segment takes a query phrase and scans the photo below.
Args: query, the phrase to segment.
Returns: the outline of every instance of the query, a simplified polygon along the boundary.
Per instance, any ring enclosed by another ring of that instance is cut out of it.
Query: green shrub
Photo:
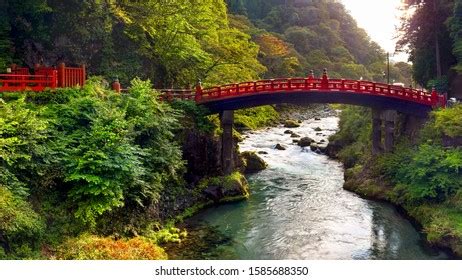
[[[235,120],[234,124],[237,129],[255,129],[270,125],[275,123],[279,119],[279,115],[275,109],[271,106],[261,106],[256,108],[244,109],[235,111]]]
[[[339,130],[336,134],[332,135],[329,139],[330,142],[335,142],[343,148],[338,153],[339,159],[344,163],[347,168],[353,167],[354,165],[367,159],[370,152],[371,119],[371,112],[368,108],[353,106],[341,106],[341,111],[339,125]]]
[[[458,105],[451,108],[444,109],[436,111],[433,114],[434,119],[434,123],[433,127],[440,133],[452,137],[462,137],[462,105]]]
[[[196,103],[192,101],[178,101],[180,100],[172,102],[172,107],[182,112],[184,117],[181,119],[182,127],[189,128],[196,128],[200,131],[206,133],[212,133],[216,128],[215,123],[210,120],[207,116],[208,115],[208,111],[205,107],[196,105]]]
[[[384,171],[392,180],[397,185],[394,190],[394,199],[401,202],[408,203],[419,203],[427,201],[432,202],[442,202],[453,196],[462,186],[462,149],[449,149],[436,145],[423,144],[415,149],[399,149],[394,153],[389,155],[385,155],[381,162]]]
[[[44,223],[37,213],[34,212],[29,204],[21,198],[16,196],[5,187],[0,185],[0,248],[2,248],[2,252],[0,252],[0,258],[14,258],[30,258],[33,251],[38,245],[39,240],[44,230]]]
[[[6,103],[0,98],[0,183],[8,188],[17,195],[26,196],[28,192],[26,186],[28,182],[33,181],[32,177],[37,169],[37,164],[35,161],[40,158],[44,151],[41,147],[46,137],[46,129],[47,125],[46,121],[39,119],[37,112],[28,108],[24,98]]]

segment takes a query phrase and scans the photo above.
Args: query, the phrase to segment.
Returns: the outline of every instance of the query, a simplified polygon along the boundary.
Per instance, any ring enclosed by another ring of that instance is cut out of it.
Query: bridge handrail
[[[283,91],[287,92],[304,90],[313,91],[333,92],[344,91],[349,91],[361,94],[389,96],[395,98],[419,103],[435,107],[442,104],[441,96],[434,92],[429,92],[400,86],[361,80],[335,79],[330,79],[326,81],[318,78],[280,78],[276,79],[269,79],[218,86],[202,89],[200,94],[195,99],[201,103],[226,98],[234,97],[243,95]]]

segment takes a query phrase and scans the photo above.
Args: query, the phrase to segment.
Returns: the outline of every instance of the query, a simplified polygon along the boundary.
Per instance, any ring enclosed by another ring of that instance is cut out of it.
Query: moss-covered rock
[[[289,128],[295,128],[300,127],[300,123],[296,122],[298,121],[292,120],[286,120],[284,123],[284,127]]]
[[[249,198],[249,188],[248,183],[246,179],[240,172],[235,172],[230,175],[208,178],[203,179],[198,186],[198,187],[202,192],[205,197],[209,202],[218,203],[223,203],[233,201],[237,201]]]
[[[265,161],[256,154],[256,152],[248,151],[241,153],[241,157],[242,157],[244,163],[245,173],[254,173],[263,170],[267,168],[267,165]]]

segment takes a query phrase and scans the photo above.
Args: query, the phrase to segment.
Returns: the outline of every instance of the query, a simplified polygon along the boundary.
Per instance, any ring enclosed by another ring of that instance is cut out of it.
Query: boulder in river
[[[326,145],[322,145],[318,143],[312,143],[310,147],[311,151],[315,152],[319,154],[327,152],[326,151],[327,147]]]
[[[257,172],[263,170],[267,168],[267,165],[265,161],[261,158],[254,152],[248,151],[241,153],[241,156],[243,160],[245,168],[245,173],[252,173]]]
[[[265,155],[269,153],[265,151],[264,151],[259,151],[258,154],[260,154]]]
[[[305,137],[301,138],[298,142],[298,145],[301,147],[307,147],[311,145],[314,141],[314,140],[309,137]]]
[[[300,125],[297,121],[293,120],[286,120],[284,123],[284,127],[289,128],[295,128],[300,127]]]
[[[296,133],[292,133],[291,136],[291,138],[298,138],[301,136]]]
[[[319,127],[317,127],[313,129],[317,132],[319,132],[323,130]]]
[[[318,117],[315,118],[316,121],[320,121],[322,119]]]
[[[291,134],[294,132],[290,130],[286,130],[285,132],[284,130],[284,134]]]
[[[278,143],[277,145],[276,143],[275,149],[280,150],[286,150],[286,148],[282,145]]]

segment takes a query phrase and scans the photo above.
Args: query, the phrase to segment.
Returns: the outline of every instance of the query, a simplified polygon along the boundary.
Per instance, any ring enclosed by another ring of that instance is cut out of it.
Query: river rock
[[[282,145],[278,143],[277,145],[276,143],[275,149],[280,150],[286,150],[286,148]]]
[[[316,127],[314,130],[318,132],[322,131],[323,130],[319,127]]]
[[[300,125],[297,121],[293,120],[286,120],[284,124],[284,127],[289,128],[295,128],[300,127]]]
[[[320,121],[322,119],[318,117],[315,118],[316,121]]]
[[[269,153],[265,151],[264,151],[259,151],[258,154],[260,154],[265,155]]]
[[[326,145],[322,145],[318,143],[313,143],[312,145],[311,143],[310,149],[314,152],[319,153],[317,154],[325,153],[327,148],[327,146]]]
[[[267,168],[267,165],[265,161],[261,158],[254,152],[247,151],[240,154],[243,159],[245,168],[245,173],[254,173],[263,170]]]
[[[284,130],[284,134],[291,134],[294,132],[290,130],[286,130],[285,132]]]
[[[299,143],[299,139],[293,139],[292,142],[295,143]]]
[[[292,133],[291,136],[293,138],[298,138],[301,136],[295,133]]]
[[[304,137],[299,140],[298,145],[301,147],[307,147],[311,145],[314,141],[314,140],[309,137]]]

